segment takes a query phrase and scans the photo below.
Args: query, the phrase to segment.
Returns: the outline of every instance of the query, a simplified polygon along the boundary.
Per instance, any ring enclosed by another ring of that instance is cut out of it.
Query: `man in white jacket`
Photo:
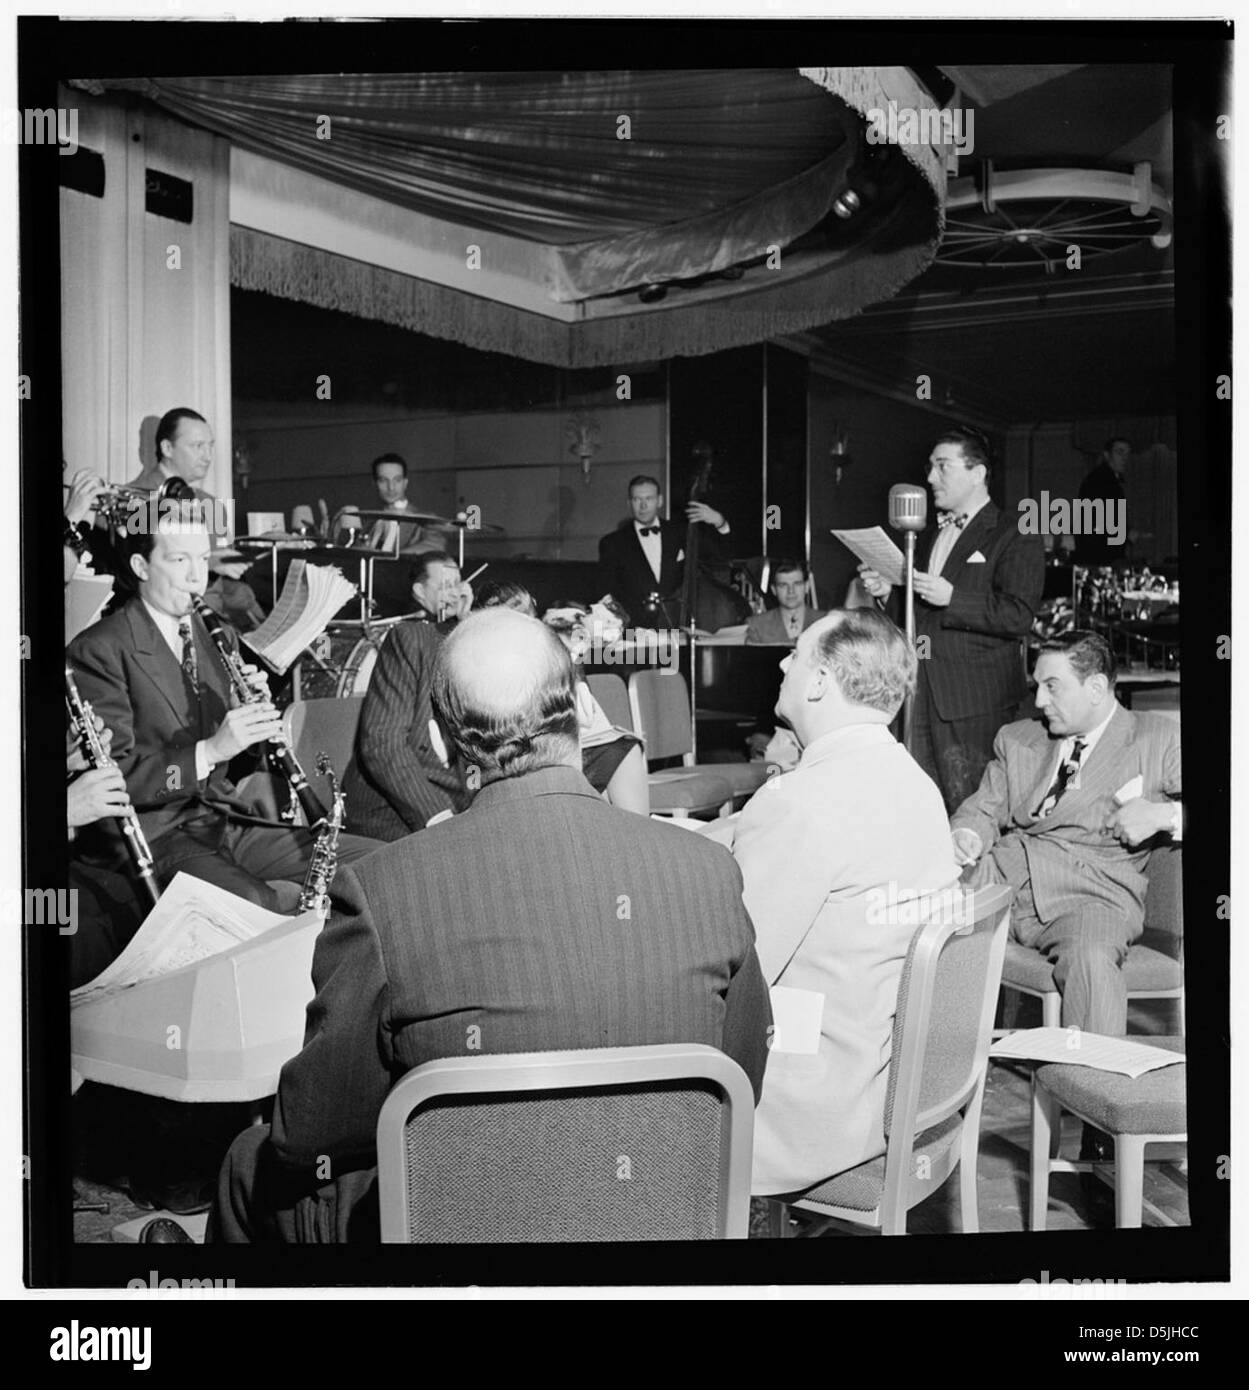
[[[739,817],[731,846],[744,878],[744,901],[756,927],[758,956],[772,993],[775,1031],[755,1127],[753,1192],[763,1195],[797,1192],[884,1153],[883,1113],[899,980],[908,945],[918,925],[913,896],[953,888],[958,877],[941,793],[888,728],[915,680],[915,658],[898,627],[874,609],[836,610],[805,631],[781,665],[785,673],[776,708],[804,749],[796,768],[764,784]]]

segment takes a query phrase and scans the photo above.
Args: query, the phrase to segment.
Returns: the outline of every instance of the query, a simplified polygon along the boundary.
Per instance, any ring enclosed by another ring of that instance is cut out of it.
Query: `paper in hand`
[[[892,585],[901,585],[904,581],[905,560],[902,553],[881,527],[846,530],[833,530],[832,534],[848,548],[861,562],[879,573],[884,580]]]

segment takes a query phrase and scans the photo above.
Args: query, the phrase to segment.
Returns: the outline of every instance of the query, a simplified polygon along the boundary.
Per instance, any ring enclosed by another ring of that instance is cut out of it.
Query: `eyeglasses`
[[[952,463],[942,462],[935,464],[930,464],[928,471],[937,473],[943,477],[948,476],[950,472],[960,468],[968,471],[972,465],[964,463]]]

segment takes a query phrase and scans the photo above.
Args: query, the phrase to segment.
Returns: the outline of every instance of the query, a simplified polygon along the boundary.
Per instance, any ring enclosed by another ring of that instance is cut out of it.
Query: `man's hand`
[[[691,502],[686,509],[686,516],[689,521],[707,524],[718,530],[726,524],[723,514],[703,502]]]
[[[67,826],[74,830],[105,818],[118,816],[131,805],[122,773],[115,767],[88,770],[67,787]]]
[[[892,587],[878,572],[862,563],[858,568],[858,573],[864,588],[873,599],[887,600]]]
[[[462,581],[455,590],[455,597],[448,616],[460,619],[466,617],[471,610],[474,596],[471,584],[467,581]]]
[[[953,586],[945,578],[917,570],[914,574],[914,589],[916,594],[931,605],[938,607],[949,606],[953,593]]]
[[[268,702],[270,694],[267,673],[253,663],[240,663],[240,669],[253,689]]]
[[[204,748],[212,765],[228,762],[239,753],[257,744],[282,737],[282,721],[273,704],[266,702],[237,707],[227,712],[225,719],[214,734],[204,742]]]
[[[1106,830],[1128,848],[1134,848],[1159,833],[1171,831],[1173,816],[1173,804],[1169,802],[1155,803],[1139,796],[1108,815],[1105,822]]]
[[[76,472],[70,481],[68,497],[64,505],[64,515],[71,525],[76,525],[85,519],[94,509],[96,497],[105,486],[103,480],[89,470],[84,469]]]
[[[66,753],[66,768],[69,773],[88,769],[90,765],[83,751],[77,724],[72,722],[67,734]],[[112,730],[105,727],[101,718],[95,714],[94,723],[98,737],[105,753],[108,754],[113,737]]]
[[[956,865],[960,867],[976,863],[982,854],[983,844],[980,834],[966,827],[955,828],[951,833],[952,846]]]

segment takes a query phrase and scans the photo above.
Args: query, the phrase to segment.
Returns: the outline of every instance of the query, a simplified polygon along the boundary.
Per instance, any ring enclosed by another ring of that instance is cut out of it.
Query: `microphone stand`
[[[914,563],[916,540],[916,531],[908,529],[906,535],[905,562],[905,636],[911,650],[915,651],[916,641],[914,598]],[[902,741],[908,752],[912,751],[913,729],[913,707],[914,697],[913,692],[906,695],[903,706]]]

